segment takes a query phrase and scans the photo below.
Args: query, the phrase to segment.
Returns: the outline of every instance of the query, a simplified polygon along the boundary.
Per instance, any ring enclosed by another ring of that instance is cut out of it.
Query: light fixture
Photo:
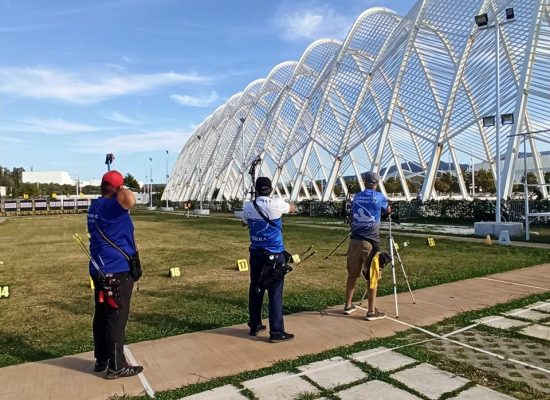
[[[506,18],[507,22],[509,20],[515,19],[514,10],[513,8],[507,8],[505,11]]]
[[[487,13],[485,13],[480,15],[475,16],[475,22],[478,27],[488,26],[488,17]],[[513,11],[512,12],[513,14]]]
[[[483,127],[491,127],[495,125],[495,116],[486,116],[488,117],[483,117]]]
[[[504,125],[510,125],[514,124],[514,115],[512,114],[502,114],[501,117],[501,124]]]

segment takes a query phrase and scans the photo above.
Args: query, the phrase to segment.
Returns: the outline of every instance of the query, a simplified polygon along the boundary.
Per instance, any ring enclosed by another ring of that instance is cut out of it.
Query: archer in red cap
[[[110,186],[115,189],[118,189],[123,186],[124,182],[124,178],[122,174],[116,170],[112,170],[104,174],[102,178],[102,185],[106,184]]]
[[[115,379],[137,375],[143,371],[143,367],[130,365],[124,356],[125,329],[127,322],[134,283],[141,275],[139,263],[134,260],[139,260],[134,235],[134,227],[129,212],[135,203],[135,195],[128,189],[123,187],[124,177],[120,172],[112,170],[104,174],[101,183],[101,196],[93,202],[88,212],[87,224],[90,240],[90,253],[94,263],[90,262],[89,271],[94,283],[94,301],[95,305],[93,322],[94,354],[96,360],[94,368],[95,373],[106,371],[105,379]]]

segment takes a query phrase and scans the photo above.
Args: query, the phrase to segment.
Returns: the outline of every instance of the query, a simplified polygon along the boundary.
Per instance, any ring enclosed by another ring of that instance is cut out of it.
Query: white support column
[[[213,182],[208,191],[207,194],[208,199],[212,199],[216,188],[219,182],[219,176],[215,176],[217,177],[214,177]]]
[[[423,0],[410,33],[408,37],[407,42],[396,80],[392,89],[392,95],[384,118],[383,119],[384,123],[378,144],[374,159],[373,171],[379,172],[381,167],[381,161],[383,156],[384,150],[390,131],[394,111],[399,98],[402,83],[409,61],[411,55],[413,51],[413,47],[425,12],[427,7],[428,0]]]
[[[300,158],[299,153],[296,153],[291,159],[295,169],[296,169],[296,174],[293,181],[295,182],[294,184],[296,185],[297,176],[298,172],[299,164],[296,160],[296,158]],[[311,199],[311,196],[306,184],[302,181],[301,186],[304,193],[306,199]],[[299,202],[300,198],[299,194],[298,193],[298,197],[297,198]],[[291,193],[291,195],[294,191],[294,186]]]
[[[349,154],[354,171],[356,175],[357,181],[359,185],[361,191],[364,191],[365,189],[364,183],[362,177],[358,168],[354,157],[352,152],[349,153]]]
[[[222,180],[221,184],[220,189],[216,198],[216,201],[221,201],[223,198],[224,193],[228,178],[229,178],[229,174],[230,174],[233,161],[231,161],[224,174],[224,178]]]
[[[277,167],[275,170],[275,171],[272,178],[272,185],[274,188],[277,187],[279,179],[280,176],[282,171],[282,167]],[[285,190],[286,192],[286,189]]]
[[[520,94],[514,112],[514,124],[511,130],[511,137],[508,144],[504,166],[500,174],[503,179],[500,179],[501,183],[501,192],[506,196],[510,196],[512,191],[513,174],[517,157],[517,150],[519,146],[521,129],[526,119],[526,111],[528,100],[528,95],[531,83],[532,73],[536,50],[539,41],[543,9],[546,6],[542,4],[545,0],[535,0],[535,9],[530,26],[531,27],[528,39],[526,43],[530,43],[531,47],[525,51],[524,60],[518,87]],[[500,123],[500,116],[497,111],[496,121],[497,127]]]
[[[290,199],[291,201],[295,201],[298,197],[299,192],[299,188],[303,181],[305,171],[308,164],[310,154],[314,143],[310,134],[310,138],[306,146],[306,148],[297,172],[297,176],[295,180],[295,185],[293,188]]]
[[[462,171],[460,168],[460,163],[457,155],[456,150],[451,140],[449,138],[448,143],[449,149],[457,177],[458,182],[461,193],[463,198],[466,199],[469,197],[468,190],[467,190]]]
[[[341,159],[339,156],[334,162],[329,176],[325,190],[323,194],[322,201],[329,201],[333,195],[333,186],[334,186],[341,163]]]
[[[211,191],[210,190],[206,190],[206,184],[210,182],[211,180],[212,166],[208,166],[204,175],[203,184],[203,199],[209,201],[211,200],[211,197],[207,194]]]
[[[542,161],[540,157],[540,153],[537,150],[537,146],[535,138],[531,135],[529,135],[529,141],[531,150],[534,169],[535,169],[538,182],[545,183],[544,168],[543,170]],[[541,185],[539,188],[543,194],[545,198],[548,196],[548,191],[546,185]],[[530,131],[529,124],[526,120],[526,125]]]
[[[342,187],[344,195],[347,197],[348,193],[348,189],[345,181],[342,176],[338,176],[340,177],[338,179]]]
[[[401,164],[401,160],[397,154],[396,154],[392,139],[389,136],[387,141],[391,151],[394,162],[395,163],[399,178],[403,192],[407,201],[410,201],[412,197],[411,197],[409,189],[406,180]]]
[[[437,172],[440,164],[443,147],[448,135],[448,130],[459,90],[462,84],[465,70],[473,45],[475,37],[474,33],[476,28],[472,28],[470,35],[459,61],[454,75],[453,84],[447,98],[443,115],[440,122],[438,135],[439,135],[433,148],[429,163],[425,175],[420,194],[422,201],[426,201],[432,198],[434,191],[434,185]],[[458,162],[456,155],[452,153],[453,158],[453,162]],[[458,169],[460,164],[456,163],[454,167]],[[462,180],[462,185],[465,183]]]

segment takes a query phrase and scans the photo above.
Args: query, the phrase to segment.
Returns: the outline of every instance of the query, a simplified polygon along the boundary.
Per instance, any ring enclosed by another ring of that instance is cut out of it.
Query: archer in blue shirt
[[[261,313],[264,294],[267,289],[269,300],[269,321],[270,335],[269,342],[274,343],[290,340],[294,338],[293,334],[285,332],[284,326],[282,297],[284,282],[284,277],[273,282],[267,287],[263,287],[261,280],[262,272],[270,271],[275,264],[285,264],[284,249],[281,215],[295,210],[295,207],[278,198],[269,197],[272,191],[272,184],[270,179],[266,177],[259,177],[255,183],[255,188],[258,195],[254,201],[246,204],[243,210],[242,222],[243,226],[248,226],[250,235],[250,275],[249,298],[249,335],[255,336],[267,328],[262,323]]]

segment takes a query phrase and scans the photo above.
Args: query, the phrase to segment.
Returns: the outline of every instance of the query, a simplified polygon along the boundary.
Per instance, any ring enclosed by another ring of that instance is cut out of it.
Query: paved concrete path
[[[397,322],[389,319],[371,322],[364,321],[361,311],[346,317],[339,306],[322,312],[305,312],[284,317],[287,330],[296,334],[296,339],[290,342],[275,344],[267,343],[267,334],[249,338],[245,324],[133,344],[129,346],[138,363],[145,367],[144,375],[154,391],[167,390],[217,377],[230,375],[271,366],[275,362],[375,338],[388,337],[409,328],[404,323],[420,326],[432,324],[465,311],[484,308],[533,294],[550,291],[550,263],[480,278],[471,279],[413,291],[417,304],[412,304],[408,291],[398,295],[399,318]],[[103,379],[103,374],[92,374],[93,354],[89,352],[45,361],[0,368],[0,399],[105,399],[110,396],[127,394],[134,395],[145,394],[144,388],[138,377],[109,381]],[[390,317],[394,315],[394,296],[386,296],[379,299],[378,307],[386,311]]]

